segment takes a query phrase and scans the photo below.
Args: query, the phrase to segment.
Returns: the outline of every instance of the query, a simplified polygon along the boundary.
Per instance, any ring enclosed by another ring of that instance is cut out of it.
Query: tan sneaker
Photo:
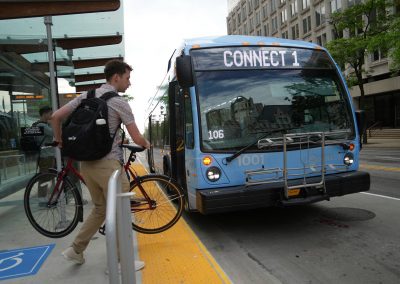
[[[82,264],[86,261],[85,260],[83,256],[83,253],[79,253],[75,252],[75,251],[71,246],[64,251],[63,250],[62,254],[66,260],[73,262],[77,264]]]
[[[145,264],[143,261],[141,261],[135,260],[135,271],[138,271],[144,268]],[[121,268],[119,263],[118,266],[118,273],[121,273]],[[108,267],[105,271],[105,274],[109,275],[109,272]]]

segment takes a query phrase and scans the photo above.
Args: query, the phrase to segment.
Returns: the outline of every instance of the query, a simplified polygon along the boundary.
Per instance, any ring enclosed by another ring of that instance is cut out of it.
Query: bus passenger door
[[[198,154],[195,149],[195,140],[194,136],[195,131],[193,113],[194,110],[192,105],[195,105],[195,99],[193,103],[190,96],[189,89],[184,89],[183,97],[184,99],[184,119],[185,141],[185,163],[186,185],[187,186],[186,191],[187,198],[186,209],[191,210],[196,208],[196,190],[198,183],[198,174],[199,170],[200,170],[196,164]]]
[[[169,91],[168,95],[169,99],[168,108],[169,108],[170,136],[171,163],[171,176],[184,188],[186,188],[185,167],[185,162],[184,119],[184,99],[183,92],[176,81],[169,84]]]

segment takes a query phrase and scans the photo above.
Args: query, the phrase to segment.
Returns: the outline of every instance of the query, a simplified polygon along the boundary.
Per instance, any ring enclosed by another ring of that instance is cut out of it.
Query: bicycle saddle
[[[124,144],[120,145],[120,147],[128,149],[133,152],[135,153],[137,152],[141,152],[145,150],[145,148],[141,146],[127,144]]]

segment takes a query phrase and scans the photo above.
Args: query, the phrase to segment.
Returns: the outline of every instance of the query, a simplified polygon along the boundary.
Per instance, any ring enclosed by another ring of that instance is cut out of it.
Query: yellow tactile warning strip
[[[137,233],[139,258],[145,262],[145,267],[142,271],[142,284],[159,283],[165,284],[170,283],[176,284],[193,283],[231,283],[229,278],[201,242],[183,219],[181,218],[172,228],[162,233],[150,235]],[[146,174],[145,170],[142,165],[135,164],[134,169],[140,175]]]
[[[385,171],[400,172],[400,168],[398,167],[388,167],[384,166],[374,165],[361,164],[360,167],[361,169],[378,170]]]

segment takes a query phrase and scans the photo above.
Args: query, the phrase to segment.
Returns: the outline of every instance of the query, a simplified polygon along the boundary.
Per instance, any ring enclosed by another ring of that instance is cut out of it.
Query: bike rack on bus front
[[[342,164],[326,164],[325,157],[326,136],[341,135],[347,131],[337,131],[328,134],[321,132],[286,134],[281,138],[271,138],[261,139],[258,144],[259,148],[274,146],[283,146],[283,168],[264,168],[256,170],[249,170],[245,172],[246,176],[246,186],[271,183],[283,182],[284,192],[284,197],[288,200],[290,196],[289,191],[291,190],[311,187],[320,188],[322,191],[322,195],[326,195],[325,178],[326,172],[341,172],[347,170],[347,167]],[[302,161],[303,167],[295,168],[288,166],[288,146],[299,145],[299,154]],[[310,149],[320,147],[321,151],[321,159],[320,164],[310,162],[309,153]],[[316,181],[314,179],[312,183],[307,183],[307,178],[320,175],[320,180]],[[338,143],[336,140],[333,144]],[[297,181],[295,184],[293,180]]]

